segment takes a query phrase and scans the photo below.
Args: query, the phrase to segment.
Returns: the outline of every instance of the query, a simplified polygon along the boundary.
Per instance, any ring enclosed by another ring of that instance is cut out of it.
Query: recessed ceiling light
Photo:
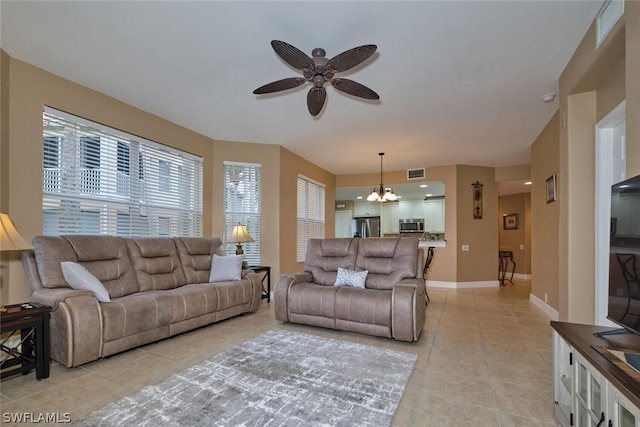
[[[523,183],[525,184],[523,185],[532,185],[532,181],[527,181]]]
[[[426,194],[426,197],[432,197],[432,195],[433,194],[430,193]]]
[[[426,184],[422,184],[421,183],[420,188],[425,188],[429,186]]]
[[[357,199],[363,199],[363,196],[357,196]]]

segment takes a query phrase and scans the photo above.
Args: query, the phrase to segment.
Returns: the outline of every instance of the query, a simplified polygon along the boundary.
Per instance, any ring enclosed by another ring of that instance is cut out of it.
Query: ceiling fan
[[[350,49],[330,59],[325,57],[326,53],[324,49],[320,48],[313,49],[312,58],[290,44],[274,39],[271,44],[276,53],[286,62],[293,67],[303,72],[303,77],[293,77],[280,80],[262,86],[254,90],[253,94],[264,94],[291,89],[299,86],[307,82],[313,83],[313,87],[309,91],[307,97],[308,110],[313,117],[319,114],[323,107],[326,99],[326,91],[323,85],[330,81],[334,88],[345,93],[366,99],[376,100],[380,98],[376,92],[363,85],[352,80],[334,77],[335,73],[343,72],[360,64],[370,57],[377,49],[377,45],[364,45]]]

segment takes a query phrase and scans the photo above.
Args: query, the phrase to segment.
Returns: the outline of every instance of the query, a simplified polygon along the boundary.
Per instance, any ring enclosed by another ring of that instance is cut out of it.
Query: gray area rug
[[[390,425],[403,392],[417,360],[417,355],[277,329],[264,334],[120,400],[107,405],[74,424],[92,426],[197,426],[381,426]]]

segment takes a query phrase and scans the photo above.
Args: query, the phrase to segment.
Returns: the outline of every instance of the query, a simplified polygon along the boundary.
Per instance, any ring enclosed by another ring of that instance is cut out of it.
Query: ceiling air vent
[[[407,180],[424,179],[425,177],[425,168],[417,168],[413,169],[408,169],[407,172]]]

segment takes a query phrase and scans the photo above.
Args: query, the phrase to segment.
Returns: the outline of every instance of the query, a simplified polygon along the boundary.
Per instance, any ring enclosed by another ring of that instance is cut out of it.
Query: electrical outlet
[[[524,246],[522,243],[520,246],[520,250],[524,250]]]
[[[544,302],[547,303],[548,301],[548,295],[546,292],[544,295]]]
[[[469,251],[469,245],[462,245],[462,251]]]

